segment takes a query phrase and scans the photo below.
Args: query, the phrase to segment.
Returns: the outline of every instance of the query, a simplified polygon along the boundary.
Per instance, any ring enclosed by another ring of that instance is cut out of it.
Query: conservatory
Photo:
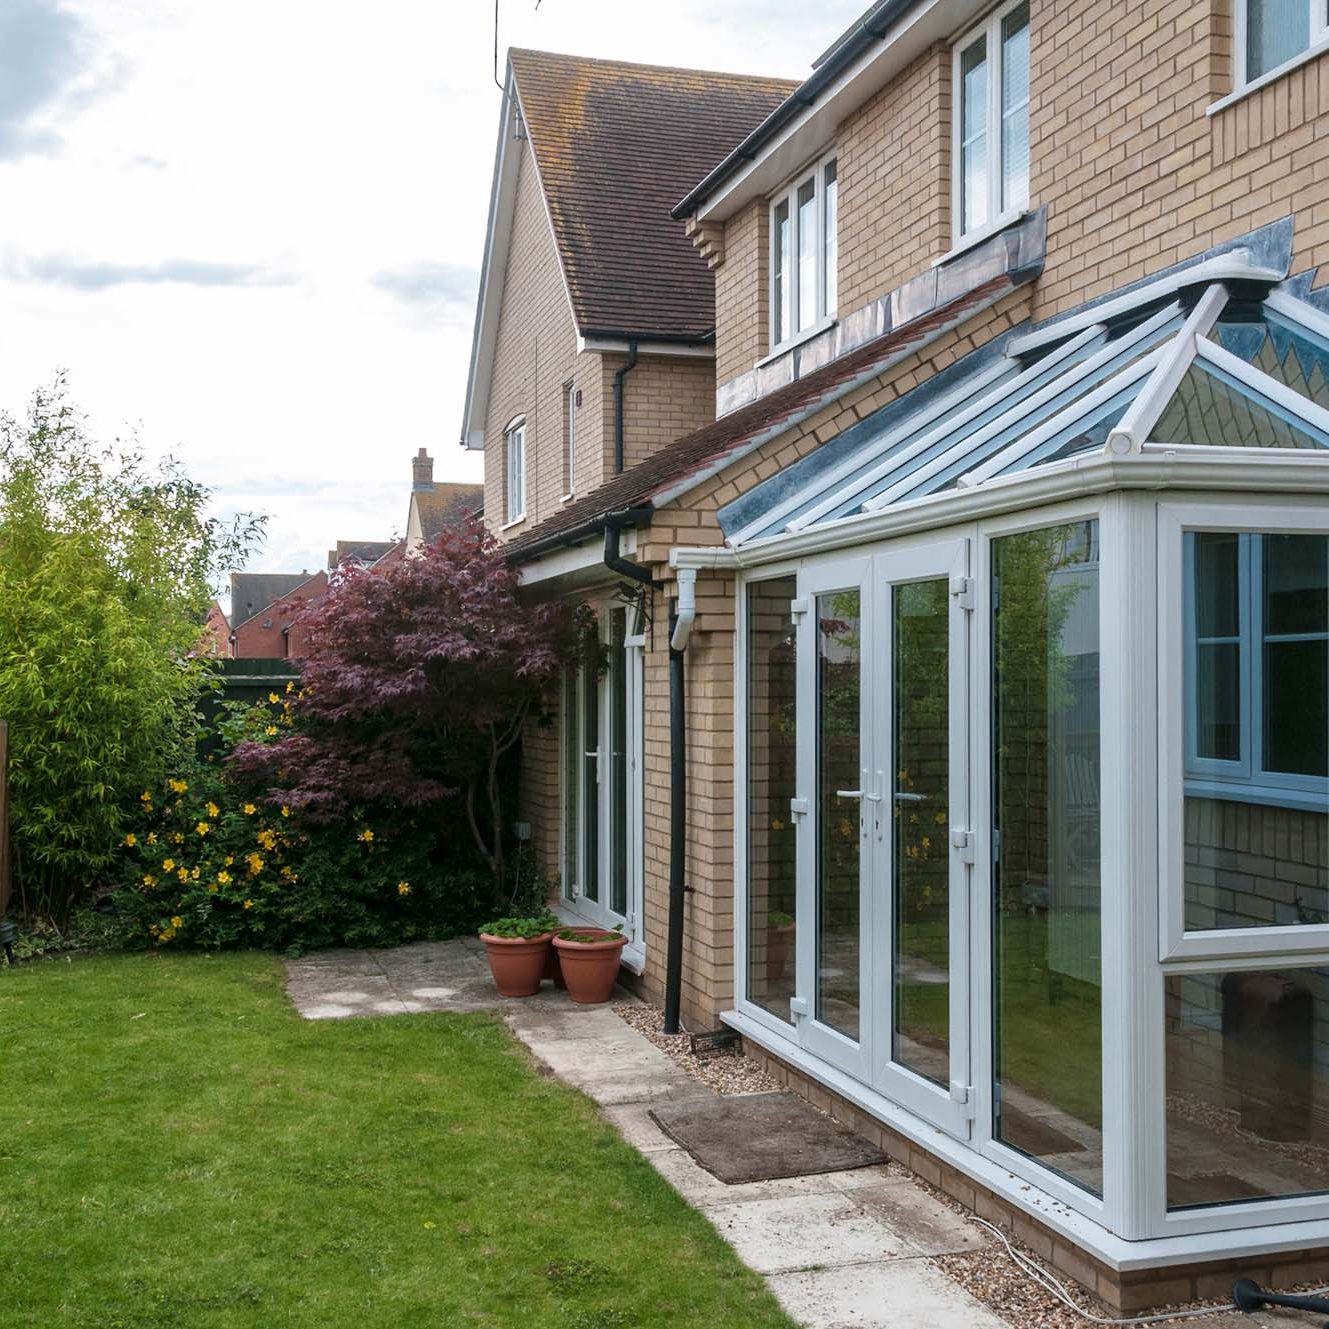
[[[722,510],[726,550],[675,550],[677,567],[733,567],[737,576],[736,1008],[725,1018],[744,1035],[1115,1267],[1329,1247],[1329,318],[1307,290],[1236,251],[973,354]]]

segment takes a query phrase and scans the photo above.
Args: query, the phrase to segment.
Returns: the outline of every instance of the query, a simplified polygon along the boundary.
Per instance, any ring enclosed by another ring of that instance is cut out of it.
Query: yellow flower
[[[275,736],[278,732],[277,726],[273,725],[268,725],[264,731],[267,736]]]
[[[168,784],[173,793],[182,794],[188,791],[188,782],[181,780],[171,779]]]
[[[151,874],[145,874],[142,879],[142,883],[145,888],[151,889],[156,883],[156,878]]]
[[[157,842],[157,836],[155,832],[149,832],[146,838],[146,843],[150,845],[155,845]]]
[[[366,828],[360,832],[358,839],[363,842],[372,842],[374,838],[373,830]]]
[[[189,877],[188,869],[182,866],[177,869],[176,874],[180,882],[184,883],[188,881]]]
[[[145,804],[150,804],[152,800],[152,795],[150,791],[145,791],[140,794],[140,801]]]
[[[278,704],[282,698],[275,692],[270,692],[268,696],[268,701],[273,704]]]
[[[399,896],[408,896],[411,892],[411,887],[409,883],[405,881],[400,881],[397,885],[397,892]]]
[[[247,863],[250,875],[258,875],[263,869],[265,865],[265,861],[259,854],[251,852],[246,858]]]
[[[295,686],[293,681],[288,681],[285,691],[288,695],[295,690]]]
[[[287,818],[291,815],[291,808],[287,805],[282,805],[280,811],[282,817]]]
[[[248,910],[253,907],[253,903],[252,899],[245,899],[243,902],[243,909]]]
[[[220,810],[216,804],[210,801],[206,806],[206,810],[209,816],[215,818],[219,816]]]
[[[176,832],[170,837],[172,843],[179,845],[184,843],[185,838],[184,834],[180,832]]]
[[[234,861],[234,855],[227,854],[224,861],[226,866],[233,865]]]
[[[210,823],[206,821],[199,821],[195,828],[198,835],[205,836],[211,831],[212,827]]]
[[[137,837],[132,831],[124,836],[124,845],[133,848],[137,843]]]
[[[200,876],[200,868],[196,865],[191,871],[190,875],[193,880],[198,880]]]
[[[285,865],[280,869],[280,874],[285,880],[292,881],[296,879],[293,869],[289,865]]]
[[[219,889],[219,886],[217,882],[213,882],[208,884],[207,888],[209,893],[217,893]]]
[[[173,929],[178,929],[182,927],[184,922],[183,918],[179,916],[173,916],[170,921],[171,925]]]
[[[250,816],[254,815],[257,810],[255,805],[252,803],[245,803],[243,806],[243,811],[245,815]]]
[[[269,828],[264,828],[258,832],[255,838],[262,848],[268,851],[276,849],[277,837],[275,832]]]
[[[162,867],[163,871],[168,873],[174,870],[175,866],[175,863],[173,859],[168,857],[162,861]]]
[[[217,880],[220,885],[228,885],[232,879],[230,874],[224,870],[217,873]]]
[[[168,942],[172,940],[175,935],[175,930],[169,928],[162,931],[158,934],[158,940],[162,942]]]

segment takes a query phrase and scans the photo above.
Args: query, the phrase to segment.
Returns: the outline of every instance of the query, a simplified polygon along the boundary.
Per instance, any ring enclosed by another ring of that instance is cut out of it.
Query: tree
[[[198,696],[211,683],[212,667],[197,647],[216,572],[239,561],[261,527],[250,518],[228,526],[204,515],[210,494],[170,462],[151,468],[132,444],[97,445],[59,378],[34,394],[26,421],[0,414],[0,715],[10,723],[11,838],[15,893],[23,913],[63,919],[116,853],[138,794],[191,758]]]
[[[517,576],[482,523],[472,520],[445,532],[435,544],[382,569],[351,567],[338,571],[326,595],[301,618],[308,644],[292,732],[269,743],[242,743],[230,759],[235,774],[267,783],[269,797],[318,818],[338,817],[354,806],[374,803],[459,812],[500,890],[505,874],[505,825],[501,771],[503,759],[519,742],[524,726],[586,641],[587,611],[561,603],[524,604],[517,599]]]

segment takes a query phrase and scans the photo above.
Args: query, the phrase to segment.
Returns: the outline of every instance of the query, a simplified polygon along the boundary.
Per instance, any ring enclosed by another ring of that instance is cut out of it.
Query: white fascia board
[[[1239,248],[1170,274],[1013,339],[1009,347],[1009,355],[1021,356],[1069,336],[1094,323],[1108,322],[1139,307],[1174,294],[1187,287],[1202,283],[1238,280],[1250,280],[1274,283],[1281,282],[1286,274],[1252,264],[1250,250]]]
[[[518,577],[520,586],[531,586],[562,578],[572,577],[596,569],[603,569],[604,554],[602,541],[592,538],[575,546],[559,548],[519,566]],[[635,528],[627,528],[621,534],[620,553],[626,557],[636,554],[638,541]],[[605,570],[606,577],[614,575]]]
[[[817,100],[783,127],[752,162],[738,170],[705,199],[694,215],[701,221],[724,221],[753,200],[765,197],[834,141],[839,123],[884,87],[935,42],[947,40],[982,12],[989,0],[932,0],[909,11],[882,39],[867,50],[818,96]]]
[[[710,344],[694,343],[679,343],[643,340],[638,339],[637,344],[638,353],[642,355],[665,356],[711,360],[715,358],[714,346]],[[576,348],[578,353],[586,352],[620,354],[626,354],[630,349],[629,340],[588,337],[578,334]]]
[[[1266,297],[1265,304],[1286,319],[1299,323],[1320,337],[1329,340],[1329,317],[1322,311],[1280,288],[1276,288]]]
[[[484,450],[484,428],[492,376],[492,370],[512,228],[522,144],[512,136],[514,111],[518,109],[514,77],[509,65],[500,118],[486,234],[466,390],[461,444],[469,450]]]

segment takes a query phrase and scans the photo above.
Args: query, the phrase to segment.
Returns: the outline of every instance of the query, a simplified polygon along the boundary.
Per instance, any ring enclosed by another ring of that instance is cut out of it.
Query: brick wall
[[[624,445],[625,467],[630,467],[684,435],[714,420],[715,367],[713,359],[642,355],[624,380]],[[614,450],[614,422],[613,387],[615,374],[626,362],[626,355],[605,354],[601,357],[599,417],[604,421],[600,475],[607,477],[613,474]]]
[[[769,346],[769,291],[767,277],[769,246],[769,210],[764,200],[748,206],[725,224],[724,261],[715,271],[717,339],[715,376],[717,383],[723,383],[745,371],[766,354]]]

